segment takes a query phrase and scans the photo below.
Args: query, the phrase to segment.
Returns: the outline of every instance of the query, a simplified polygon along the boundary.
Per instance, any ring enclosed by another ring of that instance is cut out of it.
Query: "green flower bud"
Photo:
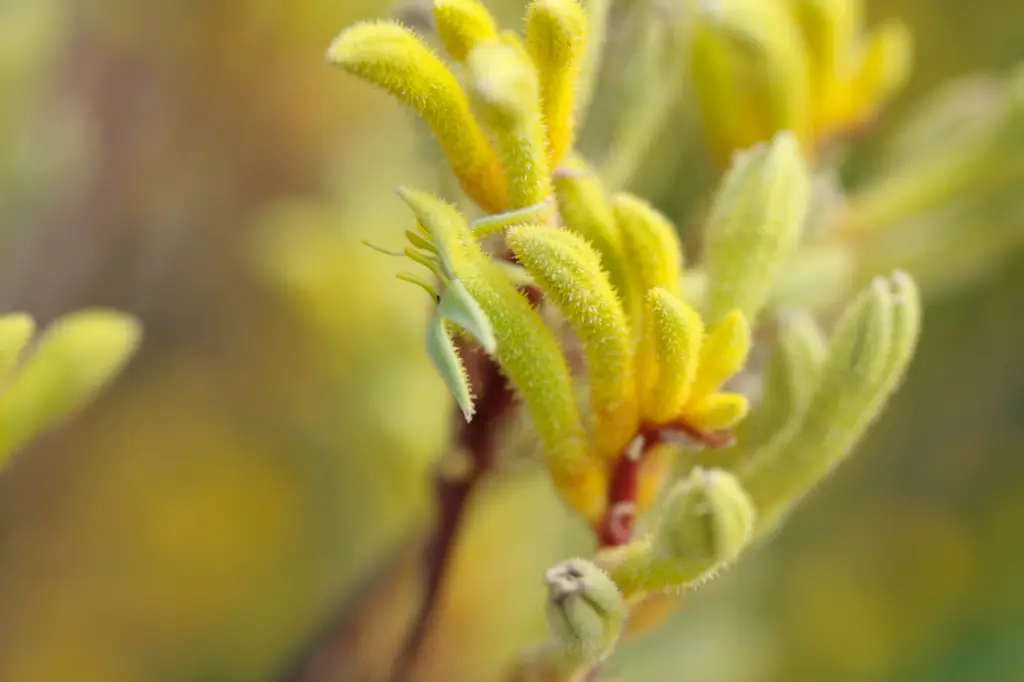
[[[717,323],[730,311],[737,308],[753,321],[770,293],[779,269],[794,252],[801,236],[810,200],[810,182],[808,172],[795,137],[789,133],[779,133],[769,145],[759,145],[736,156],[732,167],[723,182],[709,219],[705,258],[710,284],[707,315],[709,324]]]
[[[547,616],[553,635],[568,657],[585,663],[597,663],[606,658],[613,650],[621,632],[627,615],[627,606],[619,590],[609,576],[592,562],[584,559],[571,559],[552,568],[545,574],[544,581],[548,588]]]

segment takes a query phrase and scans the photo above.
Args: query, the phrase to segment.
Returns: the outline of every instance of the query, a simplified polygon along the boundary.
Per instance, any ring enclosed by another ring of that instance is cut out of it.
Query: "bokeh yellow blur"
[[[434,190],[442,184],[414,122],[383,95],[325,65],[324,49],[342,26],[397,10],[383,0],[92,0],[0,0],[0,300],[3,310],[28,310],[44,321],[84,305],[109,305],[138,314],[146,328],[146,344],[128,372],[90,409],[21,453],[0,478],[0,682],[287,682],[288,667],[343,603],[358,621],[337,679],[373,682],[388,663],[415,598],[409,564],[430,519],[428,475],[444,449],[452,420],[447,396],[423,349],[425,299],[392,277],[395,265],[358,242],[396,244],[411,221],[391,190],[401,183]],[[923,343],[908,382],[859,454],[803,507],[778,538],[692,597],[669,626],[617,653],[608,670],[635,682],[1014,682],[1024,679],[1024,327],[1020,319],[1024,257],[929,302]],[[530,466],[516,464],[477,499],[418,678],[425,682],[497,681],[515,653],[544,637],[542,572],[555,561],[586,549],[585,537]],[[1012,0],[873,0],[870,17],[901,16],[915,31],[917,50],[912,84],[854,153],[852,172],[868,165],[881,140],[922,95],[949,78],[977,71],[1003,73],[1024,56],[1024,5]],[[668,204],[694,196],[687,177],[708,175],[692,123],[680,119],[681,159],[650,158],[636,180]],[[488,2],[508,26],[522,12],[521,0]]]

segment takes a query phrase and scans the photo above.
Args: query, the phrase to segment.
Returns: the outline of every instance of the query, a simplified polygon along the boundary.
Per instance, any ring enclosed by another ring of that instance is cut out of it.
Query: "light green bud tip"
[[[725,471],[695,468],[688,479],[676,485],[667,501],[661,528],[656,539],[656,548],[663,554],[684,562],[707,562],[711,567],[734,561],[750,540],[755,524],[756,511],[750,498],[735,477]]]
[[[760,145],[737,155],[716,199],[708,224],[705,260],[710,282],[708,309],[709,323],[716,323],[730,311],[737,308],[753,321],[767,299],[781,267],[793,254],[799,242],[810,201],[810,180],[797,140],[791,132],[781,132],[767,145]]]
[[[613,650],[625,622],[627,607],[619,590],[607,574],[590,561],[577,558],[568,560],[548,570],[544,578],[548,591],[547,616],[553,634],[569,658],[594,663],[604,660]]]

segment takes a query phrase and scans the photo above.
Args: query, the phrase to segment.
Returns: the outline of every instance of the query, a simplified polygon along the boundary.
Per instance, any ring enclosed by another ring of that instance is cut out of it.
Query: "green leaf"
[[[436,315],[428,325],[426,344],[428,355],[452,396],[462,411],[466,420],[470,421],[474,413],[473,398],[467,373],[441,315]]]

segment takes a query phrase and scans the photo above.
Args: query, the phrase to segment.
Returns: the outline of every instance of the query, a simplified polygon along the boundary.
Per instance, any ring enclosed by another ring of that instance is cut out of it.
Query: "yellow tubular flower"
[[[463,189],[481,208],[491,212],[500,212],[506,208],[507,202],[505,184],[499,159],[472,113],[469,104],[454,75],[415,34],[395,22],[365,22],[343,31],[328,49],[328,60],[349,72],[382,88],[414,110],[427,122],[445,152],[449,162]]]
[[[570,373],[557,339],[528,301],[508,278],[504,270],[487,255],[477,242],[465,219],[454,207],[427,193],[403,190],[401,195],[429,236],[438,253],[443,277],[460,283],[485,316],[493,333],[495,358],[521,398],[532,419],[542,444],[549,472],[562,497],[583,517],[593,522],[599,519],[605,504],[605,475],[599,459],[591,455],[582,421],[576,405]]]
[[[636,432],[638,417],[630,328],[623,309],[605,273],[601,268],[598,254],[584,241],[573,233],[536,225],[512,227],[506,241],[519,260],[552,302],[558,306],[581,340],[586,354],[595,446],[601,456],[612,457],[617,456]]]
[[[715,431],[731,428],[741,421],[747,414],[749,408],[747,399],[743,395],[728,393],[717,393],[708,396],[688,409],[686,416],[687,423],[700,431]]]
[[[495,20],[487,9],[478,0],[434,0],[433,11],[437,33],[448,54],[457,62],[463,62],[474,47],[482,43],[496,41],[498,37],[498,31]]]
[[[504,34],[500,43],[481,44],[470,52],[467,62],[474,100],[498,147],[508,190],[508,210],[516,210],[543,203],[551,195],[551,179],[548,161],[547,142],[540,107],[540,90],[536,71],[524,48],[515,36]]]
[[[578,158],[571,158],[562,164],[562,170],[554,177],[554,187],[560,215],[566,228],[587,240],[601,256],[602,265],[608,272],[611,283],[616,289],[628,316],[634,313],[635,304],[628,283],[627,267],[622,236],[601,182],[593,170]]]
[[[639,299],[638,313],[633,318],[634,339],[636,346],[636,368],[639,395],[646,396],[652,391],[657,374],[657,360],[649,315],[640,313],[648,291],[659,287],[673,294],[679,294],[682,269],[682,251],[675,228],[669,220],[647,203],[629,194],[621,193],[612,198],[613,213],[622,237],[627,262],[628,286],[633,296]]]
[[[621,235],[629,263],[629,271],[634,288],[644,295],[652,288],[661,287],[678,296],[683,265],[682,248],[676,231],[670,220],[645,201],[627,193],[618,193],[612,197],[613,213]]]
[[[681,411],[688,397],[698,370],[699,355],[704,335],[703,323],[698,312],[663,288],[655,288],[648,291],[647,302],[650,313],[658,368],[656,381],[644,405],[644,415],[656,423],[667,422]]]
[[[575,122],[575,91],[586,47],[587,17],[577,0],[535,0],[527,7],[526,32],[527,47],[539,74],[541,99],[549,146],[549,162],[552,169],[557,168],[565,154],[573,145]]]

